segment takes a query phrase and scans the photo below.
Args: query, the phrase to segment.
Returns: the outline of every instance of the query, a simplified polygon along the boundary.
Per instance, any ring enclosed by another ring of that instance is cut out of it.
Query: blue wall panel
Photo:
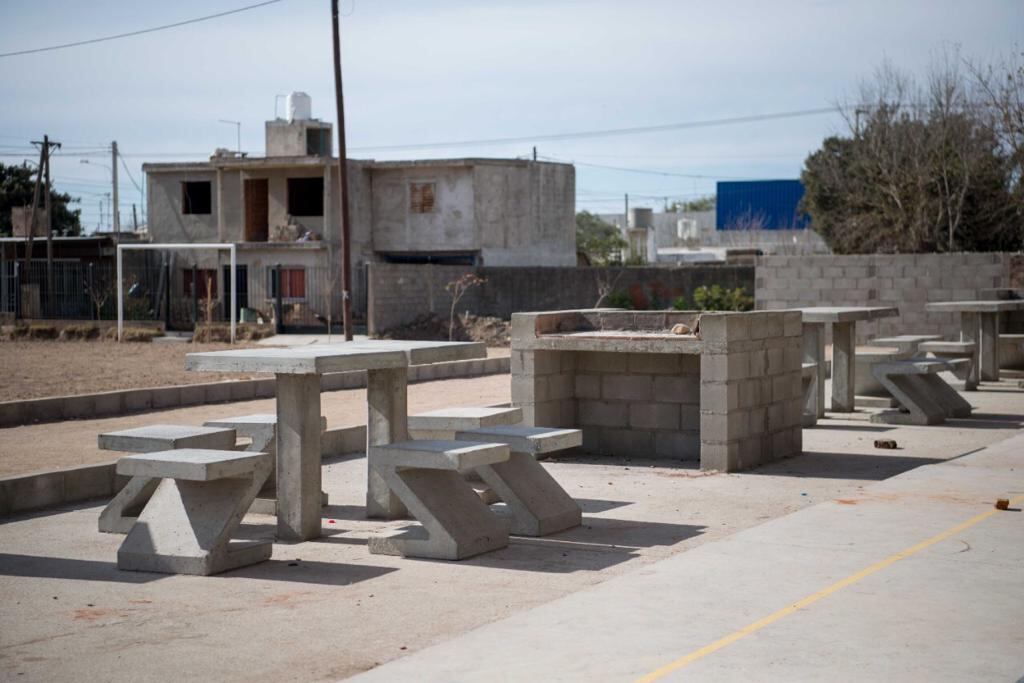
[[[799,180],[770,180],[766,181],[722,181],[717,183],[716,214],[716,230],[748,229],[754,224],[759,224],[762,229],[774,230],[787,229],[806,229],[809,224],[809,217],[799,213],[797,207],[804,194],[804,188]]]

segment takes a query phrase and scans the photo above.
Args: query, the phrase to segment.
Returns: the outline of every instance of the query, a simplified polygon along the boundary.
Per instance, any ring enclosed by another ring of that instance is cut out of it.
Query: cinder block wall
[[[757,259],[755,296],[757,309],[777,309],[806,306],[853,305],[857,306],[882,305],[899,307],[901,316],[857,324],[857,342],[862,344],[875,337],[902,334],[941,334],[953,339],[959,334],[959,320],[955,313],[929,313],[923,309],[927,302],[977,299],[982,297],[982,290],[1010,285],[1013,273],[1020,270],[1020,255],[1001,253],[955,253],[941,254],[790,256],[762,256]]]
[[[802,453],[802,433],[801,418],[803,403],[801,379],[802,339],[801,315],[797,312],[765,312],[702,315],[700,325],[704,346],[700,359],[700,412],[701,468],[728,471],[746,469]]]
[[[700,461],[702,468],[735,472],[802,452],[801,320],[799,312],[769,312],[705,314],[700,317],[702,353],[636,353],[627,347],[644,341],[621,340],[623,351],[538,350],[544,330],[556,331],[591,312],[565,311],[559,313],[514,315],[512,337],[512,402],[524,409],[524,423],[537,426],[576,427],[584,431],[584,452],[645,458],[656,457]],[[663,329],[666,316],[655,312],[628,314],[602,312],[603,319],[634,318],[633,329]]]
[[[474,272],[488,281],[483,285],[470,289],[459,302],[458,312],[469,310],[472,314],[497,316],[507,319],[515,312],[581,309],[593,307],[597,303],[599,283],[610,283],[615,290],[629,291],[641,287],[646,297],[658,291],[661,305],[668,308],[676,297],[685,296],[692,304],[692,294],[696,287],[718,285],[730,289],[742,286],[751,296],[754,291],[754,267],[747,265],[698,264],[672,268],[657,267],[601,268],[580,267],[483,267],[374,263],[368,265],[368,327],[370,334],[378,334],[411,321],[426,313],[435,313],[444,318],[448,317],[451,297],[445,289],[446,284],[469,272]]]

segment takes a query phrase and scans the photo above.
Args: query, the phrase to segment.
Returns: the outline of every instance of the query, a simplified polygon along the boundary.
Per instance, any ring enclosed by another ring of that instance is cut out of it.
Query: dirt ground
[[[127,389],[211,382],[210,374],[185,372],[185,353],[245,348],[255,345],[197,344],[180,342],[122,343],[107,341],[34,341],[0,341],[0,401],[28,399]],[[218,379],[263,377],[255,373],[241,374],[218,373]]]

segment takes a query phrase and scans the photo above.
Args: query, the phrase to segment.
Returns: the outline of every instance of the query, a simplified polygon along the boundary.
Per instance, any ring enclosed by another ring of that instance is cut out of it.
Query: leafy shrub
[[[716,284],[711,287],[701,286],[694,291],[693,297],[696,308],[703,311],[748,311],[753,309],[754,301],[753,297],[747,295],[744,288],[736,288],[732,290],[727,290]]]
[[[615,290],[606,297],[605,301],[605,305],[611,308],[630,309],[630,310],[634,309],[633,299],[627,291],[618,289],[620,290]]]

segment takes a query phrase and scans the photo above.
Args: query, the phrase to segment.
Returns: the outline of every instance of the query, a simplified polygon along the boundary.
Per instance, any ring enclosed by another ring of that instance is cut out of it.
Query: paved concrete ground
[[[476,681],[494,678],[519,681],[658,680],[731,681],[1017,681],[1024,670],[1024,538],[1023,435],[958,459],[922,467],[869,487],[851,498],[826,502],[739,533],[481,629],[356,677],[360,681]],[[995,498],[1010,494],[1016,508],[1003,512],[993,509]]]
[[[585,507],[584,527],[543,539],[514,539],[509,548],[456,564],[368,555],[367,535],[403,524],[363,520],[364,458],[348,458],[325,467],[325,488],[333,499],[324,519],[325,537],[315,542],[276,546],[272,561],[215,577],[189,577],[120,572],[113,566],[120,537],[96,533],[97,504],[4,520],[0,538],[0,680],[208,678],[214,680],[336,680],[454,639],[489,623],[530,617],[531,609],[568,596],[573,601],[633,576],[651,582],[594,606],[591,612],[562,623],[538,649],[520,657],[541,662],[540,652],[575,652],[574,668],[550,669],[527,678],[578,678],[584,664],[587,680],[615,679],[624,670],[607,664],[600,649],[631,663],[628,675],[647,673],[770,613],[896,551],[972,515],[996,495],[989,484],[961,490],[955,475],[944,492],[966,500],[930,500],[926,494],[852,505],[829,501],[860,501],[881,480],[997,442],[1016,434],[1024,420],[1024,393],[1007,385],[968,397],[979,408],[975,418],[927,428],[871,425],[863,412],[847,420],[826,420],[805,433],[805,455],[746,473],[706,476],[692,468],[653,461],[569,458],[550,464],[552,472]],[[987,582],[1006,573],[1001,560],[967,552],[954,557],[972,592],[1001,625],[1007,610],[1020,609],[1021,599],[1004,598]],[[813,643],[811,649],[790,651],[797,662],[807,657],[832,666],[842,660],[848,638],[877,630],[869,609],[847,612],[858,633],[804,633],[792,641]],[[518,636],[454,654],[465,675],[494,660],[484,652],[520,644]],[[932,572],[905,600],[950,590]],[[250,537],[270,537],[272,518],[253,515],[243,528]],[[892,514],[861,512],[882,504],[915,511],[897,526]],[[620,623],[627,627],[611,646],[589,636]],[[754,544],[718,547],[750,538],[738,532],[763,528],[771,533]],[[880,436],[897,439],[902,450],[875,450],[871,441]],[[819,507],[855,517],[816,517],[805,527],[790,521],[820,514]],[[744,677],[760,680],[761,661],[753,660]],[[447,403],[463,403],[463,390],[444,394]],[[945,598],[927,609],[946,617]],[[968,610],[965,618],[980,629],[987,624]],[[773,632],[766,628],[745,640],[752,644]],[[725,596],[715,602],[714,586],[725,586]],[[518,669],[507,669],[505,680],[519,680]],[[1007,489],[1011,477],[993,466]],[[908,632],[926,627],[907,618]],[[1001,641],[991,637],[992,650],[1002,652]],[[867,580],[843,590],[856,594]],[[700,666],[723,662],[708,655]],[[832,550],[852,541],[854,550]],[[880,571],[872,580],[896,575]]]

